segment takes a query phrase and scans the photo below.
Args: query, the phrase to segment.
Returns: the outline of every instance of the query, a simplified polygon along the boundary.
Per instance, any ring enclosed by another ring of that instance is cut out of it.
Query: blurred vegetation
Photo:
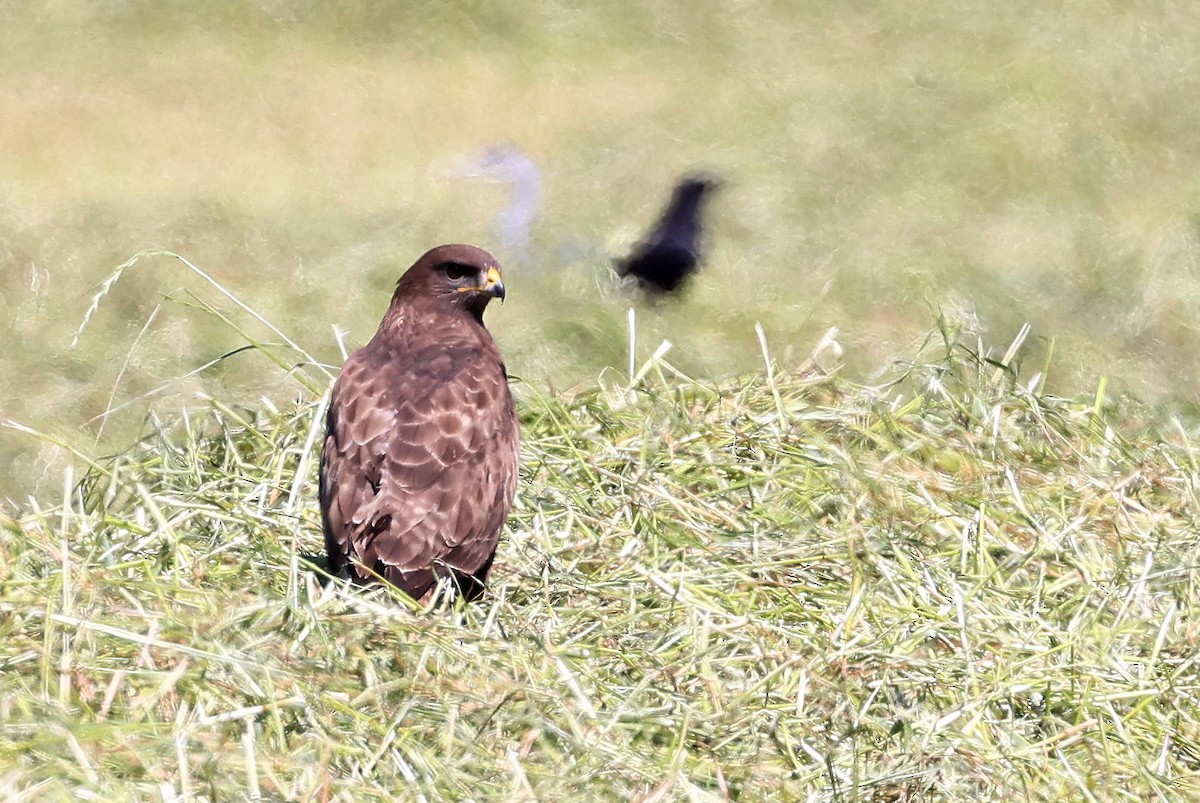
[[[719,377],[758,361],[757,320],[785,365],[837,325],[851,376],[868,376],[926,331],[939,313],[977,328],[1001,348],[1029,321],[1025,374],[1041,368],[1051,345],[1055,356],[1047,387],[1061,393],[1093,393],[1101,379],[1177,410],[1196,395],[1200,131],[1193,101],[1200,96],[1200,18],[1187,3],[667,3],[382,3],[84,2],[0,3],[0,296],[8,346],[0,354],[0,415],[104,450],[127,442],[155,405],[174,410],[204,392],[228,398],[285,400],[296,388],[254,353],[238,355],[158,396],[98,417],[242,345],[228,327],[188,303],[196,279],[171,259],[145,260],[113,286],[75,348],[68,347],[99,284],[116,266],[144,248],[169,248],[190,259],[330,365],[341,363],[336,327],[353,349],[372,333],[395,278],[426,247],[449,240],[493,244],[492,219],[507,199],[503,187],[451,177],[460,157],[497,142],[515,142],[537,159],[546,183],[531,261],[502,253],[511,300],[489,316],[512,371],[538,386],[571,386],[626,363],[625,297],[606,269],[652,219],[677,173],[703,166],[730,181],[714,205],[707,270],[684,303],[643,310],[638,318],[645,350],[669,338],[674,362],[694,377]],[[3,429],[0,497],[57,485],[58,450]]]

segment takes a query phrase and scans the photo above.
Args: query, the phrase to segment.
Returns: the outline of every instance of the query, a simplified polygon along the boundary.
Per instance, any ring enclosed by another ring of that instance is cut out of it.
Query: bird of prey
[[[383,579],[422,603],[441,593],[470,600],[482,593],[516,489],[519,445],[518,422],[502,356],[482,321],[488,301],[505,296],[498,263],[487,251],[466,244],[438,246],[422,256],[399,280],[389,306],[372,340],[348,358],[332,390],[320,471],[319,494],[330,572],[359,584]]]
[[[689,176],[680,180],[675,187],[670,200],[654,230],[623,260],[617,262],[619,276],[634,276],[642,289],[653,296],[679,292],[696,269],[700,258],[701,214],[705,196],[720,185],[715,179],[699,176]]]

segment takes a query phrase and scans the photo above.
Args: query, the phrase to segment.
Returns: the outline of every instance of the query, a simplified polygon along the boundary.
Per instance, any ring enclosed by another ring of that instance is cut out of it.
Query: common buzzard
[[[456,244],[436,247],[421,257],[398,281],[392,300],[373,339],[347,359],[332,391],[320,472],[320,500],[330,572],[362,584],[383,578],[419,601],[428,601],[444,577],[448,593],[473,599],[482,592],[516,488],[519,444],[518,424],[502,358],[481,317],[491,298],[505,298],[498,264],[490,254],[472,245]]]
[[[618,261],[617,269],[620,276],[634,275],[640,287],[650,295],[660,295],[679,291],[696,269],[700,258],[701,210],[706,195],[720,186],[718,181],[701,175],[682,178],[675,187],[670,200],[653,231],[623,260]]]

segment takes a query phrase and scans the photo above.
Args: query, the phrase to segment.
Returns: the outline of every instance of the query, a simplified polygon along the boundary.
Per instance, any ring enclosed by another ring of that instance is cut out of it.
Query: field
[[[626,799],[661,800],[1190,799],[1200,794],[1196,411],[1200,244],[1200,19],[1187,4],[762,4],[529,4],[329,7],[302,3],[55,3],[8,6],[0,46],[0,306],[9,334],[0,367],[0,787],[6,799]],[[488,598],[458,611],[410,611],[397,599],[320,585],[313,458],[323,392],[345,353],[370,337],[397,275],[428,246],[452,240],[493,247],[505,266],[510,298],[488,318],[513,374],[525,431],[522,485]],[[713,204],[705,272],[678,303],[646,305],[617,285],[608,266],[654,218],[676,176],[696,168],[726,178]],[[465,159],[504,142],[520,146],[542,171],[542,204],[528,249],[500,248],[494,221],[509,199],[504,185],[460,177]]]
[[[1053,350],[1052,391],[1091,394],[1101,376],[1151,402],[1190,408],[1197,382],[1200,134],[1192,108],[1200,87],[1196,62],[1200,20],[1185,3],[1110,8],[893,3],[874,9],[815,3],[801,13],[777,4],[500,4],[486,13],[447,3],[437,13],[378,4],[340,13],[298,3],[210,4],[203,15],[182,4],[63,2],[13,6],[0,40],[0,206],[1,310],[15,346],[0,355],[5,417],[106,453],[140,430],[148,408],[174,411],[203,391],[228,399],[278,398],[291,389],[251,353],[228,359],[184,382],[178,379],[244,344],[228,327],[190,305],[190,293],[208,289],[168,259],[148,260],[117,284],[74,348],[70,345],[97,288],[115,267],[144,249],[166,248],[185,256],[331,366],[341,363],[337,329],[351,348],[370,336],[394,279],[426,246],[445,241],[494,242],[493,218],[508,202],[504,186],[452,177],[464,157],[496,143],[515,142],[538,162],[545,184],[532,257],[500,253],[512,296],[492,322],[514,373],[544,387],[587,385],[604,369],[626,365],[625,296],[614,287],[607,266],[652,220],[677,174],[700,167],[720,174],[729,182],[713,207],[707,272],[687,302],[643,314],[643,343],[674,342],[673,360],[693,377],[723,377],[757,361],[757,320],[785,363],[802,357],[829,327],[837,326],[850,375],[865,379],[916,343],[942,314],[982,332],[987,346],[1002,348],[1029,322],[1025,364],[1037,371]],[[5,435],[0,484],[13,497],[58,486],[59,450]],[[170,382],[151,404],[134,400]]]
[[[397,598],[319,584],[311,438],[321,425],[317,401],[276,413],[215,405],[190,417],[171,440],[155,436],[4,527],[0,784],[9,800],[565,800],[979,800],[1185,800],[1200,794],[1199,543],[1195,434],[1137,428],[1142,409],[1070,402],[1013,385],[1009,374],[937,341],[887,389],[856,386],[817,371],[767,372],[723,384],[684,382],[653,361],[639,381],[567,396],[519,386],[526,444],[520,493],[486,601],[457,610],[411,611]]]

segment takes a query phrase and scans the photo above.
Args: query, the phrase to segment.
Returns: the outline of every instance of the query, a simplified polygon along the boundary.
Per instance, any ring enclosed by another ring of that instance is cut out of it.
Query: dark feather
[[[713,179],[689,176],[678,183],[667,206],[654,229],[634,250],[626,259],[618,262],[618,273],[622,276],[632,275],[648,294],[658,295],[680,291],[696,270],[700,261],[700,241],[702,233],[701,214],[706,195],[720,185]]]

